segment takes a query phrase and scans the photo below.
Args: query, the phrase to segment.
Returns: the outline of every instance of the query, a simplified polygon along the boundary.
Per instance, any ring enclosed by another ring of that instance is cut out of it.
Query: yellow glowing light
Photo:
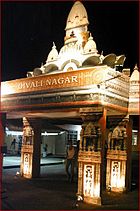
[[[30,155],[27,153],[25,153],[24,156],[24,160],[23,173],[28,175],[29,173],[30,175],[30,167],[29,163]]]
[[[93,197],[94,193],[93,182],[94,184],[93,180],[94,182],[94,166],[92,165],[85,165],[84,168],[84,195],[87,196]]]
[[[121,175],[122,173],[121,174],[120,162],[116,161],[114,161],[112,162],[112,166],[111,181],[111,187],[114,188],[121,188],[121,189],[125,188],[125,175]]]
[[[111,180],[111,187],[115,187],[118,188],[119,187],[120,179],[120,162],[116,161],[112,161],[112,165]]]
[[[120,180],[119,181],[119,185],[117,185],[121,188],[125,188],[125,176],[121,176]]]
[[[101,184],[97,183],[94,188],[94,196],[99,197],[100,195],[100,185]]]
[[[3,83],[1,85],[1,96],[2,96],[14,93],[14,91],[12,87],[7,84]]]
[[[16,176],[20,175],[20,172],[17,171],[16,174]]]

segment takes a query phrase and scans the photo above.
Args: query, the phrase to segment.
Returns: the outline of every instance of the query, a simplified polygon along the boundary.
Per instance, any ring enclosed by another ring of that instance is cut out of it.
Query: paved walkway
[[[134,190],[126,194],[103,193],[103,197],[102,206],[97,206],[84,203],[81,202],[77,203],[76,192],[77,194],[77,178],[75,173],[75,179],[74,183],[68,183],[65,171],[65,166],[62,158],[51,158],[47,157],[49,158],[42,159],[41,164],[42,162],[40,177],[32,179],[27,179],[20,177],[17,173],[20,169],[18,167],[14,168],[9,168],[3,169],[2,177],[2,209],[0,207],[0,210],[134,210],[138,210],[138,190]],[[12,161],[5,157],[4,160],[4,165],[6,168],[6,162],[8,167],[9,163]],[[16,162],[11,162],[15,165],[20,163],[20,159],[12,158]],[[60,165],[59,160],[61,163]]]
[[[3,159],[3,167],[4,169],[9,168],[18,168],[20,166],[21,158],[20,156],[4,156]],[[64,163],[64,158],[54,157],[49,157],[49,156],[45,158],[41,158],[41,163],[40,161],[41,166],[45,165],[49,165],[60,164]]]

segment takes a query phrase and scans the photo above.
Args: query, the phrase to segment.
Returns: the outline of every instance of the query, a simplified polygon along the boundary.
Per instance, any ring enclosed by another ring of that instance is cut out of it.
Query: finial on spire
[[[136,62],[134,69],[134,70],[138,70],[138,67]]]
[[[93,40],[93,36],[92,36],[91,32],[90,32],[88,40]]]
[[[101,51],[101,52],[100,56],[100,60],[101,64],[104,58],[103,53],[103,51]]]
[[[56,49],[56,46],[54,42],[53,41],[53,45],[52,49]]]

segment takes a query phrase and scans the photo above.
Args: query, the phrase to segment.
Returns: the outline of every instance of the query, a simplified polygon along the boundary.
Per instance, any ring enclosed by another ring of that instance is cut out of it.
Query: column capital
[[[99,119],[103,114],[103,108],[102,106],[98,106],[96,107],[81,108],[80,108],[79,112],[81,117],[83,121],[95,121],[99,120]]]
[[[39,118],[23,117],[23,126],[29,125],[33,127],[33,128],[37,126],[37,127],[41,127],[41,119]]]

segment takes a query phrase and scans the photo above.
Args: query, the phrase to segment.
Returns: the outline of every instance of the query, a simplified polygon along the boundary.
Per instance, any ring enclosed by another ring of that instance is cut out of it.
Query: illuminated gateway
[[[129,190],[131,182],[130,175],[132,131],[133,127],[132,124],[133,116],[139,115],[139,73],[137,64],[130,78],[130,69],[122,69],[125,59],[124,55],[116,55],[112,53],[106,56],[98,52],[96,44],[92,35],[88,30],[89,23],[86,9],[80,1],[76,1],[73,6],[68,16],[65,29],[66,33],[64,40],[64,46],[58,51],[54,42],[45,64],[39,68],[35,68],[32,72],[28,72],[26,78],[5,82],[2,83],[2,111],[7,114],[7,118],[14,118],[18,117],[23,118],[23,140],[21,157],[22,161],[21,166],[21,174],[23,177],[30,178],[39,176],[40,170],[40,151],[38,146],[41,139],[41,124],[44,116],[47,120],[56,118],[61,119],[62,117],[66,119],[70,117],[76,120],[81,119],[81,127],[79,148],[78,161],[78,187],[77,194],[78,200],[82,200],[88,203],[97,204],[102,204],[102,192],[104,189],[114,191],[121,191]]]

